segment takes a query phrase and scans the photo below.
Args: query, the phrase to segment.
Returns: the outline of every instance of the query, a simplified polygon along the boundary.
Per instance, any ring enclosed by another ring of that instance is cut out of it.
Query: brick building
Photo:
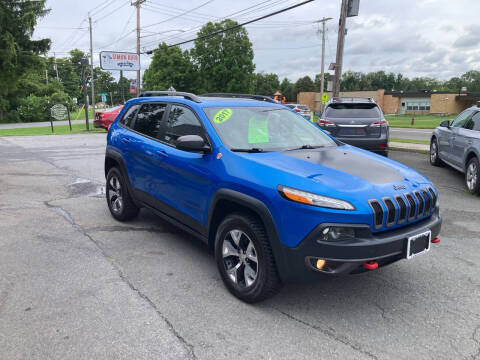
[[[386,114],[456,114],[473,105],[480,100],[480,93],[469,93],[467,92],[457,93],[438,91],[388,91],[381,89],[374,91],[366,91],[340,92],[340,97],[350,97],[373,98]],[[321,100],[320,93],[312,92],[300,92],[297,96],[297,103],[308,105],[313,111],[320,111]],[[328,97],[331,98],[332,92],[327,92]]]

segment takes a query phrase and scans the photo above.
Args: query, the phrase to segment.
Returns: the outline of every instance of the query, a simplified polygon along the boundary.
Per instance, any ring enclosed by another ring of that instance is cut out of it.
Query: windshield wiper
[[[261,148],[232,148],[231,151],[237,152],[241,152],[256,153],[264,152],[265,151]]]
[[[313,149],[325,147],[327,145],[310,145],[306,144],[308,145],[302,145],[302,146],[297,148],[293,148],[285,150],[286,151],[300,150],[305,149]]]

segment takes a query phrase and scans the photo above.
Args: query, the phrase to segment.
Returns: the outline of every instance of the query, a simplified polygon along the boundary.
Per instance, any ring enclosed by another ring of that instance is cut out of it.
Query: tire
[[[220,274],[227,289],[236,297],[248,303],[256,303],[275,295],[281,288],[282,284],[277,272],[273,253],[263,224],[253,216],[245,213],[233,213],[225,218],[217,228],[215,243],[215,257]]]
[[[444,163],[443,162],[439,157],[438,150],[438,142],[436,138],[432,138],[430,145],[430,157],[429,155],[430,160],[430,164],[433,166],[443,166]]]
[[[474,194],[480,194],[480,165],[479,161],[477,157],[472,157],[474,158],[470,159],[467,165],[465,175],[465,180],[466,186],[469,191]]]
[[[139,209],[134,203],[128,191],[124,177],[118,168],[114,167],[108,171],[106,182],[106,198],[109,209],[112,215],[116,220],[123,221],[131,220],[138,215]]]

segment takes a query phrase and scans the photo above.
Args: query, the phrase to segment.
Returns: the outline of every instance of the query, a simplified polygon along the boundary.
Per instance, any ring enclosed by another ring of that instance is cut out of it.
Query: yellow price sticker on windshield
[[[222,109],[216,113],[213,119],[214,122],[218,124],[222,123],[229,119],[230,118],[232,114],[232,110],[228,108],[224,108],[226,109]]]

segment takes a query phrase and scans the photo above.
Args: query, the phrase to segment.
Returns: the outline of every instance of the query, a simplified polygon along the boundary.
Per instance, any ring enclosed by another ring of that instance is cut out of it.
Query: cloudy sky
[[[480,0],[361,0],[359,17],[348,18],[344,57],[344,70],[400,72],[410,77],[426,76],[444,79],[459,75],[471,69],[480,70]],[[321,63],[321,34],[315,21],[323,17],[333,17],[327,24],[326,40],[326,66],[335,59],[339,10],[341,0],[317,0],[284,13],[246,26],[254,49],[256,71],[272,72],[295,81],[301,76],[319,74]],[[90,10],[93,23],[94,62],[99,63],[98,53],[103,50],[136,51],[136,12],[129,0],[48,0],[47,5],[51,10],[50,14],[41,19],[34,34],[34,38],[48,37],[52,39],[52,49],[58,57],[65,56],[71,48],[89,51],[88,14]],[[142,50],[154,49],[160,40],[170,44],[194,38],[197,30],[205,23],[227,17],[243,22],[298,3],[303,0],[147,0],[142,4],[141,17],[142,36],[141,43]],[[146,55],[142,57],[142,67],[147,68],[151,57]],[[181,48],[190,48],[187,43]]]

